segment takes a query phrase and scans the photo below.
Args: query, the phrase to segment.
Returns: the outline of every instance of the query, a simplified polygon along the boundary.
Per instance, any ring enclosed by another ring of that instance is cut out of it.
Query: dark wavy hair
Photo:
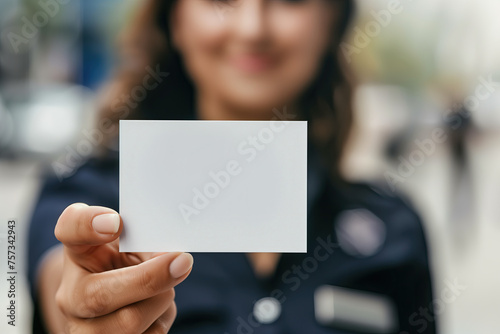
[[[119,40],[119,64],[103,95],[104,99],[101,105],[100,120],[116,125],[119,119],[167,119],[171,120],[194,119],[194,87],[184,68],[180,55],[172,48],[168,20],[169,14],[176,0],[145,0],[131,22],[126,26]],[[351,106],[352,84],[347,67],[339,46],[353,16],[354,5],[352,0],[323,0],[338,2],[339,21],[336,25],[330,50],[325,55],[317,76],[299,99],[299,119],[307,120],[309,125],[309,141],[316,147],[324,161],[325,165],[336,179],[340,179],[339,165],[345,145],[349,135],[352,123],[352,110]],[[141,85],[148,72],[158,67],[169,74],[168,78],[141,100],[128,103],[124,102],[123,97],[130,94],[133,89]],[[108,135],[108,142],[116,137],[118,127],[114,126],[114,132]]]

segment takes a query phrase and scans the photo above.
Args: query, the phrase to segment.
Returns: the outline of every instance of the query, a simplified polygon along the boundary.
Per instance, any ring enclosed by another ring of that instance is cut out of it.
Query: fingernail
[[[93,229],[97,232],[103,234],[114,234],[118,232],[120,225],[120,218],[118,214],[102,214],[95,217],[92,222]]]
[[[173,278],[179,278],[181,277],[189,271],[193,264],[194,260],[191,254],[187,253],[182,253],[171,262],[169,269],[170,273]]]

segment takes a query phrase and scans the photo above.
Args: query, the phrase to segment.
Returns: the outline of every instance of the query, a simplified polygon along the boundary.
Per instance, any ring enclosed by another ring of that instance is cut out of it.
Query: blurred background
[[[497,258],[500,251],[500,217],[500,33],[500,0],[461,1],[451,0],[358,0],[358,12],[342,51],[359,84],[355,96],[355,128],[343,165],[346,177],[352,180],[363,180],[378,184],[385,192],[402,194],[416,207],[423,219],[431,256],[436,302],[439,306],[439,333],[497,333],[497,312],[500,308],[500,269]],[[117,34],[130,17],[140,0],[1,0],[0,5],[0,218],[1,222],[0,239],[5,250],[7,219],[17,220],[17,266],[22,271],[26,262],[27,227],[41,182],[47,173],[54,173],[61,178],[70,174],[91,154],[95,146],[91,135],[99,90],[112,70]],[[31,307],[26,282],[19,276],[17,333],[30,333]],[[441,295],[450,281],[467,287],[451,301]],[[0,324],[0,333],[16,333],[3,320]],[[7,281],[0,279],[1,300],[5,300]],[[0,256],[0,266],[5,269],[6,256]]]

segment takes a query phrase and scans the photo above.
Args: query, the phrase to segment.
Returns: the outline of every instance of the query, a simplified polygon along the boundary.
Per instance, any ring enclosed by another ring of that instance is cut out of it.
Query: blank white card
[[[223,252],[306,252],[307,236],[306,224],[307,188],[307,122],[275,120],[271,121],[132,121],[120,121],[120,212],[125,226],[120,241],[120,251],[130,252],[151,251]]]

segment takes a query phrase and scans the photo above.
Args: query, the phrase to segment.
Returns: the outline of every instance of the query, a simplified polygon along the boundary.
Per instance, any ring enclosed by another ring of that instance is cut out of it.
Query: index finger
[[[88,318],[105,315],[124,307],[155,296],[171,289],[183,281],[190,274],[193,264],[193,256],[188,253],[167,253],[136,265],[102,272],[75,279],[75,285],[60,291],[59,300],[61,307],[74,316],[80,318]],[[80,301],[75,304],[75,300]]]

